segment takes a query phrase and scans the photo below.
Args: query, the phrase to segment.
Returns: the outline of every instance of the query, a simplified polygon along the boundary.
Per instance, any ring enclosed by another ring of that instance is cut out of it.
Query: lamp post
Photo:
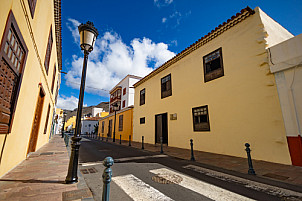
[[[62,133],[62,139],[64,136],[64,130],[65,122],[65,118],[67,113],[64,111],[63,114],[63,121],[61,135]]]
[[[80,138],[81,130],[81,121],[83,102],[85,85],[87,66],[88,55],[93,49],[94,44],[98,35],[98,30],[94,27],[93,23],[88,21],[86,24],[81,24],[78,28],[80,36],[80,46],[82,51],[83,49],[84,53],[84,57],[82,74],[81,81],[80,91],[78,105],[76,120],[76,123],[74,135],[71,139],[72,139],[72,146],[69,164],[68,171],[65,181],[66,184],[72,184],[78,182],[78,178],[77,174],[78,164],[79,151],[81,136]]]
[[[113,106],[113,110],[115,111],[114,127],[113,136],[113,142],[115,142],[115,136],[116,122],[116,112],[118,109],[118,105],[119,104],[115,103],[111,106]]]

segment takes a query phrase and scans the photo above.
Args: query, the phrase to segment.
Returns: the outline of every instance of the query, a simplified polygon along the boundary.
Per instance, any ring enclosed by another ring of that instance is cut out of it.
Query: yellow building
[[[64,125],[64,131],[70,131],[75,129],[76,120],[76,116],[73,116],[71,117],[67,120],[66,121]]]
[[[131,106],[116,112],[116,125],[115,122],[115,114],[113,113],[99,120],[98,135],[98,136],[102,137],[106,137],[113,138],[114,126],[115,123],[115,138],[116,140],[120,139],[120,134],[122,140],[129,140],[129,135],[131,135],[131,139],[133,139],[133,120],[132,122],[133,116],[133,106]]]
[[[17,165],[26,158],[29,153],[35,151],[48,142],[54,112],[53,111],[57,96],[60,83],[60,71],[62,67],[61,44],[61,0],[47,1],[25,0],[7,0],[1,1],[0,14],[0,58],[1,75],[0,84],[0,149],[2,150],[0,154],[0,177]]]
[[[253,10],[247,7],[178,54],[135,84],[135,99],[133,119],[134,128],[133,133],[134,141],[141,141],[141,136],[145,136],[145,143],[160,143],[160,137],[163,137],[163,141],[170,146],[190,149],[190,139],[194,139],[194,149],[209,152],[241,157],[246,157],[245,143],[251,143],[252,157],[256,159],[285,164],[291,164],[291,162],[274,75],[270,71],[268,63],[268,54],[266,49],[294,36],[258,8]]]

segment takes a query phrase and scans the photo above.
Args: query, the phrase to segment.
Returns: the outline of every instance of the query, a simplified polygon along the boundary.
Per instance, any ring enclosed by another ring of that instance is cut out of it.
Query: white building
[[[114,112],[112,104],[113,105],[116,102],[119,107],[118,111],[119,110],[129,107],[134,105],[134,89],[133,85],[141,79],[141,77],[136,76],[132,75],[128,75],[123,79],[109,92],[110,94],[110,113]]]
[[[269,59],[271,72],[274,73],[277,87],[278,91],[279,99],[282,111],[289,149],[291,156],[293,165],[297,165],[302,166],[302,138],[301,140],[302,132],[302,64],[302,34],[294,37],[276,45],[268,49],[270,57]]]
[[[100,116],[102,112],[104,112],[106,111],[102,108],[98,108],[94,107],[93,109],[92,107],[92,117],[96,117],[98,114]]]
[[[81,128],[81,134],[90,134],[94,132],[95,128],[95,127],[98,123],[98,120],[82,120],[81,123],[82,123]]]

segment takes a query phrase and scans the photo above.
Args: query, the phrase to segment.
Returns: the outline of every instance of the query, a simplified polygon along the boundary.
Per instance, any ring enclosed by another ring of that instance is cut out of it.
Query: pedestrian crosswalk
[[[234,200],[247,201],[252,199],[243,196],[227,190],[207,183],[190,177],[172,170],[164,168],[150,170],[149,172],[156,175],[161,178],[169,181],[174,184],[190,190],[195,192],[210,199],[214,200],[218,200],[225,201]],[[126,175],[118,176],[112,178],[112,180],[127,194],[135,201],[169,201],[173,199],[165,195],[161,192],[138,178],[131,174]],[[152,180],[149,181],[152,182]]]
[[[111,179],[121,188],[135,201],[173,201],[173,200],[156,189],[145,183],[141,180],[131,174],[127,175],[114,177]]]

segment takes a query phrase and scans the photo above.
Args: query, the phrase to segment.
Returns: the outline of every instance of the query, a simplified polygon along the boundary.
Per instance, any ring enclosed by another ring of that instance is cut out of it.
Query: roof
[[[122,83],[125,79],[130,78],[139,79],[139,81],[142,77],[137,76],[128,74],[128,75],[123,78],[118,84],[113,87],[115,88],[113,88],[109,91],[110,95],[114,90],[115,92],[115,89],[121,87],[120,85],[119,87],[120,83]]]
[[[255,11],[251,9],[251,8],[247,6],[247,7],[243,9],[238,13],[234,15],[229,19],[218,26],[213,30],[188,47],[166,62],[162,65],[156,69],[154,70],[143,78],[141,80],[134,84],[134,87],[136,87],[143,83],[154,76],[186,56],[199,48],[209,42],[223,33],[229,29],[255,13]]]
[[[61,17],[61,0],[54,0],[54,12],[55,30],[56,42],[57,54],[58,66],[59,70],[62,70],[62,34]]]
[[[82,121],[96,121],[102,118],[103,117],[87,117],[87,118]]]

